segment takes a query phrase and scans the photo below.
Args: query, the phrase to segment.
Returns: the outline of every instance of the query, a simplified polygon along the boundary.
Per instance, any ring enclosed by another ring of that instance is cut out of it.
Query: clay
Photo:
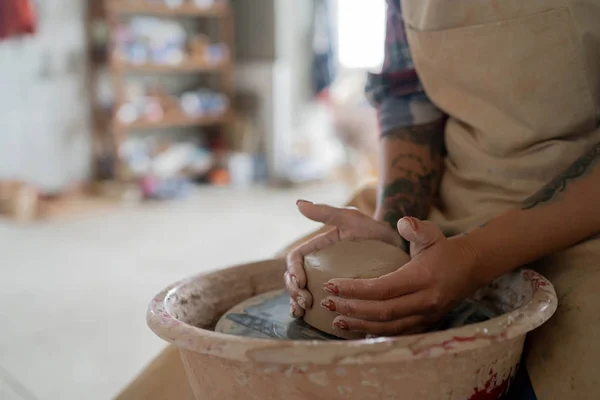
[[[323,289],[323,285],[328,281],[335,278],[376,278],[395,271],[411,259],[401,248],[376,240],[347,240],[305,256],[304,265],[307,277],[307,288],[313,297],[313,307],[305,312],[304,321],[321,331],[346,339],[363,339],[366,335],[343,331],[333,328],[332,324],[337,314],[320,306],[320,302],[329,295]]]

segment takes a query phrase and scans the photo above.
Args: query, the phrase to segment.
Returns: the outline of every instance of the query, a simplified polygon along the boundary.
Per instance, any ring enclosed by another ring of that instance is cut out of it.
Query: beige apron
[[[417,72],[428,95],[435,104],[450,116],[445,136],[448,155],[440,192],[443,208],[434,210],[429,217],[446,232],[463,232],[515,207],[560,173],[588,149],[600,141],[598,126],[600,90],[600,0],[403,0],[402,5],[411,51]],[[556,286],[560,299],[560,308],[553,320],[532,335],[527,363],[536,393],[540,399],[600,399],[600,381],[596,369],[600,362],[600,240],[590,240],[546,260],[538,267]]]

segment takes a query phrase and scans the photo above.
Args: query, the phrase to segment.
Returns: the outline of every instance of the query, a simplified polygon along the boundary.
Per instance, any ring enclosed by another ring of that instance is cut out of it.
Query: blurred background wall
[[[85,84],[86,74],[86,44],[84,20],[85,3],[79,0],[54,0],[39,3],[39,16],[38,35],[0,41],[0,179],[20,179],[33,182],[47,190],[59,190],[73,181],[80,181],[89,178],[91,159],[88,92]]]

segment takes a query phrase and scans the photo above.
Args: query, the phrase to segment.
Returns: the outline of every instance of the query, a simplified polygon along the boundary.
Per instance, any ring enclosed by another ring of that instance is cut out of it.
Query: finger
[[[303,265],[303,254],[299,250],[300,246],[295,248],[287,254],[286,259],[286,268],[290,278],[293,282],[298,288],[302,288],[306,286],[306,277]]]
[[[364,300],[387,300],[417,292],[428,287],[430,277],[425,272],[422,268],[417,268],[414,260],[409,262],[397,270],[389,274],[377,278],[365,279],[333,279],[324,284],[323,289],[327,292],[339,297]]]
[[[305,312],[302,308],[300,308],[291,298],[290,301],[290,316],[293,318],[301,318],[304,316]]]
[[[446,238],[441,231],[436,225],[429,221],[424,221],[411,217],[404,217],[398,221],[397,226],[399,234],[411,243],[411,255],[413,256],[417,254],[437,242]]]
[[[398,247],[403,246],[402,240],[398,233],[392,229],[386,224],[376,220],[354,208],[338,208],[327,205],[310,203],[305,201],[298,201],[298,208],[302,214],[313,221],[320,222],[326,225],[334,226],[339,229],[339,240],[350,238],[355,239],[376,239]]]
[[[320,234],[301,244],[288,253],[286,258],[287,270],[289,272],[292,279],[296,279],[299,288],[303,288],[307,285],[306,276],[304,269],[304,257],[307,255],[322,249],[335,243],[340,241],[339,232],[337,228],[332,228],[331,230]]]
[[[422,292],[383,301],[362,300],[350,299],[329,296],[322,300],[320,306],[328,310],[335,312],[340,315],[368,321],[383,322],[396,320],[413,315],[418,315],[429,311],[429,305]]]
[[[344,209],[322,204],[316,204],[305,201],[298,201],[297,206],[300,212],[306,217],[316,222],[320,222],[326,225],[341,227],[347,222],[349,215],[347,212],[344,216],[344,211],[350,211],[350,209]],[[354,209],[353,211],[359,214],[361,213]]]
[[[305,310],[312,308],[313,299],[311,293],[305,289],[298,288],[296,284],[291,280],[290,276],[287,272],[285,275],[285,282],[286,288],[289,294],[291,299],[300,307]]]
[[[294,299],[298,297],[300,289],[290,278],[289,272],[288,274],[287,271],[284,275],[284,280],[286,288],[287,291],[290,296],[291,299]]]
[[[337,329],[345,331],[362,333],[383,336],[392,336],[402,334],[424,324],[425,320],[424,316],[419,315],[417,316],[412,316],[396,320],[385,322],[366,321],[364,320],[347,317],[343,317],[339,316],[334,319],[333,324],[334,329]]]

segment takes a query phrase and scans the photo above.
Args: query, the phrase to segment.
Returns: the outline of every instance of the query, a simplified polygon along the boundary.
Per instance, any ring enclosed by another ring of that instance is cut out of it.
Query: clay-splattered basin
[[[147,318],[150,327],[159,337],[178,346],[192,388],[197,399],[283,399],[288,400],[311,399],[401,399],[406,400],[473,399],[496,399],[506,390],[519,362],[526,333],[538,327],[551,317],[557,306],[556,294],[551,284],[537,273],[527,270],[505,276],[477,293],[478,298],[490,300],[506,314],[482,323],[440,332],[410,336],[357,341],[283,341],[247,338],[216,333],[212,329],[222,314],[238,303],[258,294],[281,288],[284,260],[270,260],[199,275],[172,285],[154,298],[149,307]]]

